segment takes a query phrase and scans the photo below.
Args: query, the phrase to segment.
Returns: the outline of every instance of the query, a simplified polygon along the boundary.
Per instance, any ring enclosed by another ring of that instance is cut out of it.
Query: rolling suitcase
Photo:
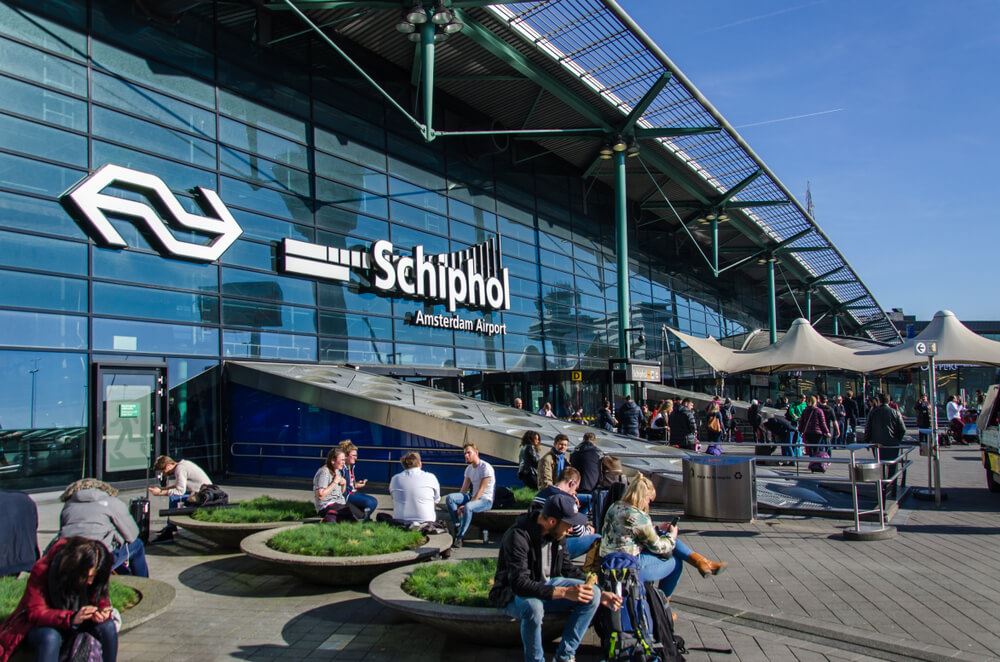
[[[129,511],[139,528],[139,537],[145,545],[149,543],[150,533],[150,521],[151,515],[149,498],[144,497],[138,497],[130,500],[129,505]]]

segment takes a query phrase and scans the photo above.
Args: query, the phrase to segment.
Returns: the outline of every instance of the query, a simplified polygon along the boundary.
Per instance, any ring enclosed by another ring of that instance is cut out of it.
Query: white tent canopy
[[[882,373],[905,368],[926,365],[927,357],[915,355],[914,345],[919,342],[935,341],[937,345],[936,361],[940,363],[961,364],[1000,365],[1000,342],[986,339],[970,330],[960,322],[953,312],[944,310],[936,313],[926,328],[917,336],[893,347],[882,350],[860,352],[856,354],[861,361],[865,372]]]
[[[816,331],[807,320],[800,318],[794,321],[785,335],[776,343],[763,348],[749,351],[733,350],[722,345],[712,337],[697,338],[668,327],[671,332],[684,342],[716,371],[732,374],[751,371],[779,372],[792,370],[837,369],[863,373],[882,373],[926,364],[926,358],[915,355],[914,346],[917,342],[937,341],[937,359],[939,363],[994,365],[1000,366],[1000,343],[981,337],[967,328],[949,311],[939,311],[928,326],[916,337],[893,347],[879,350],[855,351],[831,341]]]

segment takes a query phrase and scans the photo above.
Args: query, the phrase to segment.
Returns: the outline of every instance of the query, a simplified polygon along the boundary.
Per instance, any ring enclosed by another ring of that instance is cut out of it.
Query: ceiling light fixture
[[[453,18],[452,12],[447,8],[441,0],[439,0],[436,5],[433,13],[431,17],[432,22],[437,25],[445,25],[451,22]]]
[[[414,25],[426,23],[428,19],[426,11],[421,3],[417,0],[405,14],[405,20]]]

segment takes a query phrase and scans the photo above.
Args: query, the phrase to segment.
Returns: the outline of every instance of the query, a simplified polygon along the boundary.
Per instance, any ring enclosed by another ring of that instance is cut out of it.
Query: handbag
[[[717,416],[713,415],[709,418],[707,424],[707,428],[712,432],[718,433],[722,431],[721,425]]]
[[[60,656],[60,662],[102,662],[103,658],[103,651],[101,643],[93,636],[86,632],[80,632],[75,636],[71,647],[67,652]]]

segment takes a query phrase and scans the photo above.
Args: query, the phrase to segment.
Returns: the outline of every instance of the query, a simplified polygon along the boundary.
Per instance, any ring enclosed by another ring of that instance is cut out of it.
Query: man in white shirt
[[[162,455],[156,458],[153,468],[156,472],[168,478],[174,478],[174,483],[165,487],[149,487],[148,491],[153,496],[168,496],[168,505],[170,509],[185,505],[190,496],[198,493],[202,485],[213,484],[206,472],[193,462],[188,460],[175,461],[170,456]],[[152,542],[169,542],[178,528],[168,519],[168,523],[158,534]]]
[[[431,473],[423,471],[420,454],[414,451],[404,455],[401,460],[404,470],[390,479],[389,490],[393,500],[393,519],[408,524],[418,524],[436,521],[435,505],[440,501],[440,487],[438,479]]]
[[[463,538],[471,523],[474,513],[491,510],[495,491],[495,472],[490,464],[480,459],[479,452],[475,444],[467,443],[464,447],[464,455],[467,466],[460,492],[447,495],[445,500],[455,531],[453,547],[461,549]]]

